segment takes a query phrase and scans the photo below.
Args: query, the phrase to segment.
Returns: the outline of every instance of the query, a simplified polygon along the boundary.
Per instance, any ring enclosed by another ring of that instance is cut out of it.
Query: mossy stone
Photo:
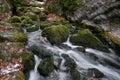
[[[26,32],[30,32],[37,31],[39,28],[39,26],[34,26],[36,27],[30,27],[26,29],[28,31]]]
[[[80,73],[80,72],[75,69],[72,69],[70,72],[73,80],[81,80]]]
[[[32,19],[29,17],[23,17],[21,18],[22,22],[21,20],[22,25],[29,24],[33,23],[32,22]]]
[[[16,27],[22,28],[20,27],[22,27],[21,23],[17,22],[12,24]]]
[[[21,56],[23,61],[22,62],[24,66],[25,70],[24,68],[25,72],[24,70],[25,73],[29,71],[34,68],[34,63],[35,63],[33,54],[29,53],[23,53],[19,56]]]
[[[43,60],[40,65],[38,69],[39,69],[40,74],[44,76],[47,76],[54,70],[53,59],[52,57],[48,58],[43,59]]]
[[[15,22],[19,23],[21,22],[21,21],[20,17],[16,16],[14,16],[10,18],[9,21],[9,22],[13,23],[17,23]]]
[[[30,7],[24,6],[20,7],[17,7],[17,10],[16,11],[18,15],[23,15],[29,11],[30,9]]]
[[[75,69],[77,65],[76,64],[74,60],[70,58],[67,54],[62,54],[62,57],[66,59],[64,60],[66,60],[64,64],[67,68],[69,70]]]
[[[24,15],[28,15],[33,21],[38,21],[39,19],[39,15],[36,14],[31,12],[28,12]]]
[[[75,44],[80,45],[87,47],[94,47],[92,48],[98,47],[102,47],[103,45],[101,41],[88,29],[84,29],[84,30],[77,31],[79,32],[75,34],[71,36],[71,37],[70,41]]]
[[[53,44],[59,44],[67,40],[68,37],[70,32],[69,28],[63,25],[54,25],[49,27],[45,29],[44,28],[43,35],[44,36],[46,36],[49,41]]]
[[[51,23],[50,23],[46,21],[42,21],[38,24],[42,30],[43,29],[44,29],[51,26]]]
[[[15,32],[13,37],[12,40],[16,42],[27,42],[28,38],[27,37],[24,33],[16,32]]]
[[[39,15],[39,17],[41,21],[45,21],[47,17],[48,16],[44,13],[42,11]]]

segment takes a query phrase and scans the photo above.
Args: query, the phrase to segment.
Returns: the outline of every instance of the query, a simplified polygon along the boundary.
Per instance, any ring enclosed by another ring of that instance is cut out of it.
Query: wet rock
[[[55,69],[59,69],[62,59],[60,58],[56,58],[58,59],[54,59],[54,65]]]
[[[55,26],[51,26],[46,29],[44,29],[43,34],[42,32],[43,36],[46,36],[49,41],[53,44],[59,44],[67,40],[67,39],[69,35],[69,28],[63,25],[53,25]]]
[[[90,68],[89,70],[88,68],[88,76],[96,78],[103,78],[104,76],[104,74],[100,71],[99,70],[94,68]]]
[[[64,60],[66,60],[64,64],[67,68],[67,70],[71,70],[76,68],[76,64],[74,60],[70,58],[67,54],[62,54],[62,57],[66,59]]]
[[[80,52],[85,52],[85,48],[83,47],[78,47],[73,50],[75,50],[82,51]]]
[[[88,29],[83,29],[85,30],[78,31],[78,33],[72,35],[70,40],[73,44],[85,46],[83,47],[93,47],[91,48],[99,47],[103,46],[102,42]]]
[[[33,53],[37,55],[41,58],[42,58],[42,62],[40,64],[38,68],[39,73],[44,76],[46,76],[50,75],[50,74],[54,69],[54,64],[53,57],[50,53],[50,51],[47,51],[43,46],[37,45],[39,46],[33,45],[30,49]]]
[[[52,73],[54,69],[53,60],[53,58],[51,57],[47,58],[44,58],[40,65],[39,64],[38,71],[39,71],[41,75],[46,76],[50,75],[51,71]]]

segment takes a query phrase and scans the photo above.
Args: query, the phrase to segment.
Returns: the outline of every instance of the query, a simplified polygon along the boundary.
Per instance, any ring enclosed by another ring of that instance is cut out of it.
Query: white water
[[[40,76],[37,70],[38,67],[40,63],[41,59],[38,58],[38,56],[34,55],[35,61],[36,62],[35,65],[34,70],[30,71],[30,75],[29,80],[40,80]]]
[[[72,48],[69,50],[64,48],[60,48],[57,46],[53,46],[49,43],[48,42],[44,43],[40,43],[41,40],[42,42],[41,38],[42,40],[42,36],[40,34],[41,32],[40,31],[36,31],[36,32],[31,33],[31,35],[29,35],[30,42],[31,42],[38,45],[42,45],[47,49],[45,50],[50,50],[48,51],[53,52],[53,54],[61,56],[61,54],[66,54],[70,56],[68,57],[70,57],[75,61],[77,65],[77,69],[80,71],[82,69],[96,68],[97,69],[104,73],[104,74],[108,79],[109,80],[120,80],[120,70],[108,65],[109,64],[104,65],[98,62],[99,61],[94,61],[94,60],[84,53],[79,51],[79,52],[72,49],[75,48],[80,47],[82,46],[72,45],[72,43],[70,43],[69,38],[66,42],[62,43],[65,44],[69,46],[70,47]],[[115,60],[113,59],[117,56],[113,55],[115,56],[111,57],[112,52],[110,53],[106,53],[101,51],[89,48],[88,49],[87,47],[85,51],[90,53],[88,54],[93,54],[101,58],[101,59],[105,59],[111,61],[115,64],[119,64],[120,63]],[[59,80],[67,80],[65,79],[66,77],[67,73],[63,72],[59,71],[61,72],[57,72],[59,73]],[[36,71],[31,72],[31,75],[29,80],[40,80],[36,78],[40,76],[39,75],[34,73],[32,73],[35,72]],[[63,67],[64,60],[62,57],[62,61],[63,60],[61,65],[60,67],[61,69],[65,69],[64,65]],[[35,79],[31,79],[34,75]],[[110,56],[108,55],[110,54]]]

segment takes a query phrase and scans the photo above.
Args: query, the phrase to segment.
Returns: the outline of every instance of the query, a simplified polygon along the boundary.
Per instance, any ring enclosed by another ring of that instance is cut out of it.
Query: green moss
[[[38,25],[39,25],[41,29],[44,29],[52,25],[50,23],[45,21],[41,21]]]
[[[65,16],[66,14],[66,16],[72,13],[79,8],[79,4],[81,3],[82,4],[81,0],[69,0],[71,1],[65,0],[55,0],[55,2],[54,0],[52,4],[55,4],[53,5],[48,6],[47,10],[50,12],[51,12],[61,15]]]
[[[29,24],[33,23],[32,22],[31,18],[29,17],[21,17],[22,22],[21,20],[22,25]]]
[[[17,7],[17,11],[16,9],[18,15],[23,15],[30,10],[30,7],[23,6],[21,7]]]
[[[29,4],[29,0],[12,0],[11,2],[11,0],[8,2],[12,5],[10,6],[16,7],[27,6]]]
[[[39,15],[35,14],[36,13],[31,14],[31,13],[26,13],[26,16],[28,14],[29,17],[34,21],[38,21],[39,19]]]
[[[51,57],[52,58],[47,58],[43,59],[43,63],[42,61],[41,66],[39,66],[39,70],[40,74],[44,76],[48,76],[54,69],[53,62],[53,58]]]
[[[25,70],[24,72],[26,73],[27,72],[34,68],[34,58],[33,54],[29,53],[23,53],[19,56],[21,56],[23,60],[22,64],[23,63]]]
[[[105,39],[109,42],[111,42],[120,46],[120,38],[114,35],[110,32],[104,32],[102,33],[101,33],[104,38],[107,38]]]
[[[63,54],[62,53],[62,57],[66,60],[64,64],[66,66],[68,70],[72,70],[76,68],[77,65],[76,65],[75,61],[68,56],[69,55]]]
[[[26,29],[28,31],[26,32],[30,32],[37,31],[39,28],[39,26],[34,26],[36,27],[30,27]]]
[[[39,15],[39,17],[41,21],[45,21],[47,17],[47,15],[46,14],[41,12]]]
[[[73,79],[74,80],[81,80],[80,75],[80,73],[75,69],[71,70],[70,72]]]
[[[16,27],[20,27],[18,28],[22,27],[21,23],[16,22],[18,23],[14,23],[12,24]]]
[[[69,35],[69,31],[70,32],[68,27],[67,27],[63,25],[54,25],[49,27],[45,29],[44,28],[43,35],[47,35],[46,36],[51,43],[54,44],[59,44],[67,40],[67,39]]]
[[[17,23],[16,22],[18,23],[22,21],[21,20],[20,17],[16,16],[14,16],[10,18],[9,21],[9,22],[13,23]]]
[[[26,35],[22,33],[18,32],[15,32],[13,37],[12,40],[16,42],[27,42],[27,40],[28,40]]]
[[[85,29],[83,30],[77,32],[79,33],[72,35],[72,36],[70,40],[72,41],[70,42],[74,42],[72,43],[80,45],[87,47],[95,47],[102,46],[103,45],[101,41],[95,36],[94,35],[89,29]]]
[[[21,42],[16,42],[16,46],[18,47],[25,48],[25,44]]]

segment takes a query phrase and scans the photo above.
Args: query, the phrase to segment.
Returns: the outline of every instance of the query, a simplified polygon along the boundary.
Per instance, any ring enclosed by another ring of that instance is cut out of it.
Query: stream
[[[119,63],[120,59],[115,53],[112,49],[108,49],[111,51],[109,53],[100,51],[95,49],[90,48],[86,48],[84,53],[78,49],[82,48],[82,46],[74,45],[69,41],[70,35],[67,40],[67,41],[61,44],[65,46],[60,46],[52,45],[49,43],[50,42],[43,39],[45,38],[41,36],[42,31],[39,29],[38,31],[32,32],[26,32],[27,35],[29,39],[28,43],[27,48],[29,48],[34,45],[37,46],[38,49],[41,48],[49,52],[50,52],[51,56],[52,54],[54,58],[54,61],[57,56],[59,56],[62,60],[59,70],[54,70],[53,73],[51,73],[50,77],[45,78],[40,75],[37,70],[37,68],[40,63],[42,59],[38,59],[40,58],[35,55],[35,60],[36,62],[34,70],[32,70],[30,71],[30,75],[29,80],[71,80],[70,75],[70,74],[64,71],[67,68],[63,65],[65,61],[65,59],[60,55],[64,54],[67,54],[70,58],[74,60],[77,65],[77,70],[81,73],[85,74],[87,69],[94,68],[102,72],[105,76],[106,77],[101,80],[120,80],[120,65]],[[90,79],[88,76],[87,80],[99,80],[97,79]]]

